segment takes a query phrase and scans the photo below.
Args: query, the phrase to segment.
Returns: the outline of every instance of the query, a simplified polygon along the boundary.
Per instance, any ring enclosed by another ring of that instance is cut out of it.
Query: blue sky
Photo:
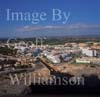
[[[59,36],[64,35],[62,36],[73,35],[100,35],[100,0],[0,0],[0,37],[26,37],[43,36]],[[39,12],[43,11],[47,13],[48,15],[48,20],[44,22],[39,22],[39,23],[35,25],[30,22],[21,21],[15,22],[17,21],[7,21],[6,18],[6,9],[11,9],[12,11],[31,12]],[[61,22],[52,22],[50,18],[51,18],[51,10],[53,9],[59,9],[66,12],[70,12],[71,14],[66,24],[62,24]]]

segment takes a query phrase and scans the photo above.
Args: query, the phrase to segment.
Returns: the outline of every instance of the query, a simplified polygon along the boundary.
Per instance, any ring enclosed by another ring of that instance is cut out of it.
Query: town
[[[36,80],[38,80],[40,85],[41,81],[36,78],[42,79],[40,78],[46,78],[42,80],[42,84],[46,79],[46,81],[51,80],[50,84],[51,84],[52,86],[54,77],[63,77],[63,74],[70,74],[70,75],[75,77],[78,78],[78,85],[80,81],[80,83],[84,83],[84,79],[82,79],[82,76],[87,76],[94,75],[98,76],[99,79],[100,77],[100,42],[76,42],[70,42],[64,41],[64,43],[62,44],[55,43],[50,45],[48,41],[48,44],[45,42],[49,40],[45,38],[40,38],[36,37],[35,39],[34,37],[34,42],[31,40],[27,40],[13,39],[8,39],[5,41],[1,41],[0,44],[0,76],[1,76],[0,80],[4,80],[2,81],[0,81],[1,84],[8,83],[9,81],[9,87],[14,86],[15,84],[16,88],[22,85],[25,87],[25,86],[29,85],[34,82],[34,77],[35,79],[35,81],[34,86],[36,82]],[[73,80],[71,80],[69,84],[73,84]],[[74,84],[76,84],[76,83],[77,78],[75,81],[74,79]],[[50,41],[52,40],[53,42],[53,39],[50,39]],[[81,80],[81,81],[79,80],[80,78]],[[58,84],[56,83],[55,83],[56,85]],[[13,93],[15,93],[14,90]],[[6,78],[6,82],[5,80]],[[24,83],[23,81],[24,79]]]

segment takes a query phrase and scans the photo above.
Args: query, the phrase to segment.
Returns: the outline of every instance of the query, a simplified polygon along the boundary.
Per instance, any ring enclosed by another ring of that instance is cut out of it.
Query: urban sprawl
[[[41,78],[45,77],[47,81],[48,80],[53,79],[56,75],[54,74],[59,72],[59,73],[63,74],[63,73],[67,74],[67,73],[75,77],[82,77],[83,75],[86,76],[94,75],[98,76],[99,79],[100,77],[100,42],[78,42],[80,43],[72,42],[65,42],[63,45],[59,44],[49,45],[51,44],[44,44],[44,41],[46,41],[46,38],[45,40],[41,38],[39,40],[37,37],[34,44],[32,41],[14,41],[14,42],[10,39],[7,40],[7,42],[0,42],[0,85],[1,85],[0,92],[2,94],[6,92],[6,93],[11,94],[16,94],[16,88],[17,90],[17,95],[18,93],[20,94],[26,86],[31,84],[33,82],[32,77],[35,77],[35,79]],[[22,78],[24,78],[24,85]],[[70,78],[70,83],[68,84],[72,84]],[[36,80],[34,84],[37,83]],[[41,83],[40,80],[39,83]],[[51,83],[52,85],[52,80]],[[12,87],[14,88],[9,88]],[[31,77],[30,75],[31,73]]]

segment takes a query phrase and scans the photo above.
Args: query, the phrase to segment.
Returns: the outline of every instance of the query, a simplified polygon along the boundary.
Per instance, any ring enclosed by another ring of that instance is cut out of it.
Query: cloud
[[[40,30],[51,29],[59,29],[63,27],[61,26],[24,26],[16,29],[18,30],[16,31],[21,32],[28,32]]]
[[[17,32],[36,32],[40,31],[41,32],[47,30],[45,31],[49,30],[47,31],[54,31],[55,30],[60,31],[58,30],[62,31],[62,30],[66,32],[67,33],[73,31],[77,31],[75,32],[82,31],[93,31],[91,30],[96,31],[98,31],[96,30],[100,31],[100,25],[84,24],[82,23],[79,23],[75,24],[66,25],[62,26],[64,25],[59,26],[61,25],[57,26],[50,25],[44,26],[33,26],[35,25],[28,26],[28,25],[18,28],[17,27]]]
[[[21,32],[28,32],[38,30],[42,28],[41,26],[24,26],[16,29],[18,30],[16,31]]]
[[[70,25],[69,26],[68,28],[71,29],[83,29],[96,28],[100,28],[100,25],[96,25],[86,24],[79,23]]]

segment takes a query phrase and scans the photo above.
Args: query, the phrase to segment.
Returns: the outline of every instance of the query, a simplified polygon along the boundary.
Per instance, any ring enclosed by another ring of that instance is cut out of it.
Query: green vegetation
[[[9,48],[6,46],[4,47],[0,47],[0,54],[7,55],[16,55],[17,51],[17,49],[13,49]]]
[[[31,68],[32,67],[31,64],[26,65],[18,64],[18,66],[16,66],[17,69],[22,68]]]
[[[43,44],[54,45],[62,44],[60,45],[62,45],[66,43],[72,43],[70,42],[81,43],[87,43],[90,47],[92,44],[92,42],[100,42],[100,37],[98,36],[75,36],[77,37],[71,36],[73,37],[69,36],[71,37],[46,37],[44,40],[42,36],[41,38],[43,39]],[[24,41],[26,43],[30,41],[35,44],[36,44],[36,38],[35,37],[31,38],[21,38],[23,39],[17,38],[17,42],[16,40],[17,43],[21,41]],[[4,43],[6,43],[7,39],[3,40],[0,40],[1,41]],[[40,46],[41,43],[40,39],[39,39],[38,43]],[[13,41],[12,40],[12,42],[13,42]],[[30,43],[29,42],[29,44],[30,44]]]
[[[93,42],[100,42],[100,37],[49,37],[45,39],[43,39],[43,44],[54,45],[60,45],[58,44],[64,45],[66,43],[76,42],[77,43],[88,43],[90,46],[92,43]],[[26,41],[24,42],[32,41],[35,45],[36,39],[37,38],[28,38],[26,39],[21,39],[18,41]],[[41,44],[40,40],[38,44],[40,45]]]

